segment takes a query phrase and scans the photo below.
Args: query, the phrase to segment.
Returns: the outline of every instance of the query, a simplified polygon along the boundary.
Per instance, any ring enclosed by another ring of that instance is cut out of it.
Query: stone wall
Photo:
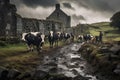
[[[90,33],[89,32],[89,26],[86,24],[78,24],[77,26],[73,27],[72,26],[73,32],[76,36],[86,34]]]
[[[51,31],[58,32],[62,32],[63,31],[62,27],[62,23],[60,22],[48,20],[39,20],[39,31],[45,34],[48,34],[50,30]]]
[[[16,14],[17,22],[17,27],[16,31],[17,29],[16,33],[17,31],[17,36],[20,37],[21,37],[23,30],[22,17],[20,15]]]
[[[39,31],[39,24],[37,20],[38,19],[26,18],[22,18],[23,31],[24,32],[35,32]]]
[[[16,13],[16,6],[12,4],[11,5],[9,0],[1,0],[0,5],[0,29],[1,27],[0,32],[0,36],[16,36],[16,15],[15,17]]]
[[[22,20],[23,32],[40,32],[46,34],[48,34],[49,31],[59,32],[57,31],[61,32],[62,30],[62,23],[56,21],[48,20],[41,20],[29,18],[23,18]]]

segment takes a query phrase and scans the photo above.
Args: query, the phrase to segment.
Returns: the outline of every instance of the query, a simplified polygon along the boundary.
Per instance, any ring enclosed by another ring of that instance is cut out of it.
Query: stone
[[[114,46],[110,48],[110,51],[114,53],[118,53],[116,52],[119,51],[120,49],[120,45],[114,45]]]
[[[54,73],[52,74],[57,73],[58,70],[57,67],[53,67],[49,69],[49,73]]]
[[[32,77],[33,79],[37,79],[41,80],[42,78],[42,80],[50,75],[46,72],[41,70],[36,70],[38,71],[35,71]]]
[[[9,78],[12,79],[10,78],[15,79],[16,78],[21,74],[18,70],[14,69],[10,69],[8,74],[8,78]]]
[[[100,48],[100,52],[105,53],[109,53],[110,51],[109,47],[105,46],[104,46]]]
[[[117,65],[114,71],[113,72],[120,75],[120,64],[117,64]]]
[[[70,70],[72,71],[74,75],[78,75],[78,71],[74,69]]]
[[[55,74],[57,75],[51,75],[51,77],[47,80],[72,80],[72,78],[70,77],[68,77],[64,75],[60,74]]]
[[[51,66],[57,66],[57,63],[53,62],[49,62],[44,65]]]
[[[90,80],[86,77],[84,77],[80,75],[76,76],[73,80]]]
[[[113,72],[120,75],[120,69],[115,69]]]
[[[19,76],[16,78],[19,80],[23,80],[29,78],[33,77],[32,76],[30,72],[27,72],[23,73]]]
[[[84,68],[84,66],[80,66],[80,69],[83,70]]]
[[[7,76],[9,72],[8,71],[6,68],[0,67],[0,80],[7,80],[9,78]]]
[[[72,57],[71,62],[81,61],[83,59],[79,58],[73,58]]]

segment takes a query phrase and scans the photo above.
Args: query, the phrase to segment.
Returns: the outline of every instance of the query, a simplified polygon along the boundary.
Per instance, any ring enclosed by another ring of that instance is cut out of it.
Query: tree
[[[119,29],[120,31],[120,12],[115,13],[110,19],[111,21],[110,25],[114,27]]]

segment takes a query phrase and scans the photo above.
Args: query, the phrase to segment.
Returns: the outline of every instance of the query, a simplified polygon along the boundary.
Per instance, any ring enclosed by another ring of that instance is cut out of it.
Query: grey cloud
[[[73,14],[72,17],[74,20],[79,20],[77,21],[81,20],[85,21],[86,19],[83,17],[85,16]]]
[[[101,11],[108,12],[112,13],[118,10],[120,10],[119,6],[120,2],[120,0],[68,0],[70,1],[66,0],[61,0],[63,1],[73,3],[81,7],[83,7],[87,9],[89,9],[95,11]]]
[[[74,11],[74,9],[71,5],[70,3],[63,3],[63,6],[69,9],[73,9]]]
[[[45,7],[42,9],[47,9],[49,7],[55,6],[56,3],[59,3],[63,5],[65,7],[62,7],[63,9],[66,8],[65,10],[74,8],[75,9],[75,13],[72,9],[71,14],[75,14],[73,15],[72,16],[73,20],[76,24],[77,22],[75,21],[82,20],[88,21],[88,17],[91,17],[91,22],[93,19],[94,18],[90,16],[93,15],[92,16],[94,15],[100,17],[102,16],[103,17],[106,19],[107,17],[107,19],[111,17],[115,12],[120,11],[120,5],[119,7],[120,1],[120,0],[11,0],[11,2],[17,6],[18,13],[19,12],[22,16],[23,14],[27,15],[32,13],[36,13],[33,11],[29,11],[29,13],[26,12],[29,10],[25,10],[27,9],[21,11],[21,10],[23,7],[22,3],[23,4],[27,6],[24,6],[28,8],[31,10],[32,7],[33,9],[39,6],[41,7]],[[84,14],[84,13],[82,14],[81,12],[82,16],[83,14],[85,17],[81,16],[80,15],[79,13],[76,12],[84,11],[82,9],[84,8],[87,16],[86,16]],[[37,17],[41,17],[42,15],[48,16],[49,12],[50,13],[49,9],[48,12],[46,10],[45,14],[46,13],[48,14],[46,15],[43,13],[39,16]],[[88,15],[87,14],[87,13],[88,12],[86,10],[91,13],[94,13],[89,15],[90,14],[88,13]],[[82,7],[81,11],[77,6],[79,6],[81,9]],[[77,14],[79,15],[75,15],[76,14]]]
[[[49,7],[53,6],[57,3],[59,2],[56,0],[21,0],[23,4],[24,4],[29,7],[35,8],[39,6],[45,7]]]

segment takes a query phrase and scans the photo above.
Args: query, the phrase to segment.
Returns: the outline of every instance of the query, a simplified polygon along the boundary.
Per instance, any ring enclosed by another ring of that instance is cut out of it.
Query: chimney
[[[56,4],[56,9],[60,9],[60,4]]]

